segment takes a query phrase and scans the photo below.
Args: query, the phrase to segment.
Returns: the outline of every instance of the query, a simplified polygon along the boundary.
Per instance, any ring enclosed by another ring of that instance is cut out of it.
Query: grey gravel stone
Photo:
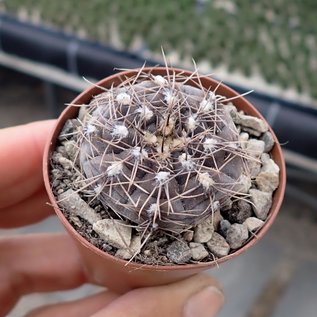
[[[257,137],[260,137],[262,133],[258,131],[251,128],[243,127],[242,131],[246,132],[250,135]]]
[[[210,240],[214,231],[213,221],[213,217],[211,216],[210,216],[206,219],[200,224],[197,225],[194,230],[194,242],[203,243],[205,243]]]
[[[233,114],[232,118],[235,123],[240,125],[246,128],[249,128],[256,131],[260,133],[263,133],[267,131],[268,130],[268,126],[265,121],[256,117],[243,114],[239,112],[233,113],[235,112],[230,112],[230,114]]]
[[[167,248],[167,257],[173,262],[177,264],[180,264],[185,263],[190,260],[192,256],[192,252],[188,245],[184,241],[180,241],[176,240]]]
[[[251,138],[247,143],[247,144],[246,148],[249,153],[252,157],[260,158],[261,155],[264,151],[265,144],[264,141]]]
[[[75,119],[68,119],[65,123],[58,137],[59,140],[62,141],[63,141],[70,137],[70,136],[77,128],[79,124],[77,120]]]
[[[229,254],[230,248],[229,244],[227,242],[224,237],[223,237],[219,234],[215,232],[214,232],[211,239],[207,242],[207,246],[214,256],[219,257],[217,258],[223,257]]]
[[[260,159],[261,159],[262,164],[266,163],[269,159],[270,160],[271,157],[270,156],[268,153],[264,153],[262,154]]]
[[[241,199],[236,202],[233,203],[231,210],[227,211],[226,212],[226,218],[232,223],[237,223],[242,224],[246,219],[252,215],[252,208],[250,204],[246,201]]]
[[[83,200],[78,193],[77,193],[71,189],[69,189],[59,195],[58,196],[58,202],[60,206],[61,206],[70,213],[79,216],[84,219],[86,220],[91,224],[93,224],[101,219],[100,215]]]
[[[185,241],[189,242],[193,240],[194,232],[191,230],[189,230],[183,233],[183,237]]]
[[[246,144],[249,139],[249,134],[246,132],[241,132],[239,136],[239,140],[242,148],[246,148]]]
[[[213,215],[213,222],[214,230],[218,230],[217,229],[219,226],[221,220],[223,220],[223,216],[221,215],[220,210],[216,210]]]
[[[108,219],[100,220],[93,224],[93,230],[107,243],[115,247],[120,249],[124,249],[129,248],[131,242],[131,238],[132,228],[125,223],[125,222],[121,220]]]
[[[76,215],[71,215],[69,218],[69,219],[73,224],[79,228],[81,228],[83,224],[79,218],[80,217],[74,216]]]
[[[230,228],[228,229],[226,237],[226,240],[232,249],[236,249],[241,247],[248,238],[248,230],[246,225],[242,224],[239,224],[235,223],[237,224],[232,224]]]
[[[141,237],[139,236],[133,236],[131,240],[131,242],[129,248],[118,249],[116,253],[115,252],[115,256],[125,260],[128,260],[132,258],[132,257],[140,252],[141,244]]]
[[[233,120],[236,120],[238,112],[236,107],[232,104],[234,103],[229,103],[229,104],[224,106],[225,109],[230,115]]]
[[[263,225],[264,223],[265,222],[255,217],[250,217],[246,219],[244,223],[247,227],[249,232],[254,232],[261,228]]]
[[[190,248],[192,253],[192,259],[198,261],[199,261],[205,258],[209,255],[208,251],[206,250],[204,246],[200,243],[191,242],[189,245]]]
[[[249,193],[251,194],[250,198],[252,203],[253,203],[252,207],[255,214],[259,219],[264,220],[268,217],[267,216],[272,204],[272,193],[266,192],[261,191],[256,189],[250,189]]]
[[[78,156],[78,150],[79,152],[78,146],[75,141],[71,140],[69,141],[67,141],[63,142],[64,147],[67,155],[74,163],[77,158]]]
[[[249,176],[242,174],[241,175],[238,180],[238,184],[236,185],[240,193],[248,193],[249,189],[251,188],[252,182],[250,176]],[[260,164],[259,165],[260,167]]]
[[[269,152],[271,151],[274,145],[274,141],[273,136],[271,133],[271,132],[268,131],[266,132],[261,136],[260,140],[264,141],[265,145],[264,152],[268,153]]]
[[[246,150],[251,157],[255,159],[249,159],[248,162],[251,178],[255,178],[258,174],[260,171],[261,167],[261,163],[260,158],[264,151],[265,144],[264,141],[255,139],[250,139],[247,143]]]
[[[70,160],[65,157],[60,153],[54,153],[52,156],[52,160],[57,163],[61,165],[65,170],[69,170],[73,169],[74,165],[74,163]]]
[[[224,237],[226,237],[228,229],[230,228],[231,224],[229,221],[224,219],[220,221],[219,229],[219,233]]]
[[[257,176],[256,179],[256,184],[258,188],[262,191],[268,192],[272,192],[278,187],[279,183],[279,170],[280,170],[278,166],[272,159],[269,159],[264,161],[260,172]]]

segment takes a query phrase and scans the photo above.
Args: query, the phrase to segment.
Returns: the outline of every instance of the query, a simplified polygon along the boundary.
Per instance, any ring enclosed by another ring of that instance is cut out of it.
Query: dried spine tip
[[[116,100],[119,104],[126,105],[130,105],[131,103],[131,99],[130,95],[129,95],[126,93],[120,93],[116,96]]]

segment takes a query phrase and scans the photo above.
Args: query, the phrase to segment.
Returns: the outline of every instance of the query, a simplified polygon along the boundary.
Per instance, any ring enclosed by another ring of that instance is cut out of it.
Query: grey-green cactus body
[[[80,163],[87,182],[103,205],[111,208],[120,218],[127,219],[143,228],[157,228],[178,232],[199,223],[218,209],[228,209],[234,199],[244,197],[246,193],[240,181],[249,176],[248,160],[254,160],[246,150],[228,110],[226,98],[197,84],[189,84],[188,79],[181,75],[155,76],[141,72],[133,78],[121,83],[118,87],[113,87],[94,97],[87,108],[87,112],[83,120],[84,130],[80,146]]]

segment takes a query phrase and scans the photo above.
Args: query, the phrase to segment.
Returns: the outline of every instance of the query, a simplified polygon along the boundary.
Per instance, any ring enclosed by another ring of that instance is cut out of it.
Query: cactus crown
[[[202,86],[199,75],[195,71],[189,79],[181,72],[165,71],[165,75],[154,75],[150,72],[141,70],[132,77],[124,79],[118,86],[107,89],[103,88],[104,92],[94,97],[88,106],[82,123],[84,127],[80,142],[80,164],[87,181],[102,204],[112,209],[120,218],[127,219],[143,228],[159,229],[178,232],[198,224],[218,209],[229,209],[233,200],[244,198],[246,194],[241,185],[241,179],[249,174],[247,161],[253,159],[245,150],[236,127],[232,120],[228,108],[229,99],[217,94],[217,87],[213,90],[209,90]]]

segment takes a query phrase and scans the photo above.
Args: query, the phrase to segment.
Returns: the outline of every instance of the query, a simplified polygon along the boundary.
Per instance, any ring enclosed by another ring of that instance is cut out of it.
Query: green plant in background
[[[5,0],[4,5],[5,11],[16,15],[26,12],[30,20],[38,13],[43,22],[74,33],[86,34],[88,38],[129,50],[135,49],[135,40],[137,36],[143,40],[144,47],[152,53],[159,53],[162,44],[168,52],[178,52],[180,66],[185,58],[194,57],[197,62],[204,61],[211,62],[211,68],[224,67],[231,71],[238,71],[247,77],[254,75],[254,68],[268,82],[286,88],[291,88],[317,98],[316,74],[317,68],[317,33],[315,19],[317,8],[317,2],[313,0],[278,0],[273,2],[245,0],[231,1],[227,0],[199,1],[190,0],[178,1],[168,1],[142,0],[126,1],[94,0],[90,1],[78,0],[59,1],[29,0]]]

